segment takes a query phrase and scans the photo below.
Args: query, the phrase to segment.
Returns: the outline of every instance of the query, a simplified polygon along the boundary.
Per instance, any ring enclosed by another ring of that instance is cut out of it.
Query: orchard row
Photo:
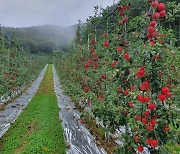
[[[177,79],[177,69],[173,62],[176,60],[176,55],[169,45],[168,37],[160,23],[166,19],[166,6],[164,3],[152,0],[148,0],[145,10],[150,10],[144,13],[135,18],[140,22],[138,28],[133,29],[134,19],[129,16],[132,8],[130,4],[122,0],[115,10],[110,19],[108,19],[103,16],[97,16],[97,8],[95,8],[95,16],[88,21],[85,33],[82,33],[82,27],[78,27],[76,39],[74,43],[74,49],[59,61],[55,62],[57,68],[66,92],[77,102],[84,102],[84,106],[89,106],[94,116],[99,119],[103,123],[105,131],[114,133],[125,125],[125,132],[120,136],[120,140],[123,141],[123,146],[119,146],[119,152],[126,153],[142,152],[148,149],[151,153],[155,152],[164,153],[168,152],[167,144],[178,143],[179,126],[177,124],[177,111],[176,107],[177,101],[176,87]],[[108,28],[100,34],[97,31],[98,20],[104,19],[104,26]],[[109,26],[107,20],[112,22],[110,30]],[[88,38],[86,42],[83,38]]]
[[[38,55],[33,55],[24,50],[16,45],[12,44],[9,40],[5,40],[7,44],[11,44],[7,46],[3,46],[3,42],[1,40],[0,53],[0,103],[8,98],[13,97],[19,92],[23,89],[33,80],[34,80],[46,64],[46,57]]]

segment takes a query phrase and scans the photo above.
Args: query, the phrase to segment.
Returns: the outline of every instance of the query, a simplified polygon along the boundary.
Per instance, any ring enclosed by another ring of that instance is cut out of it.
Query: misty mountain
[[[2,33],[4,33],[4,35],[10,35],[11,38],[17,42],[18,42],[19,45],[23,47],[27,47],[30,49],[31,53],[43,52],[48,53],[52,53],[53,50],[56,49],[66,50],[68,46],[71,42],[74,39],[77,27],[77,25],[72,26],[68,27],[57,26],[53,25],[45,25],[41,26],[36,26],[24,28],[16,28],[2,27]]]

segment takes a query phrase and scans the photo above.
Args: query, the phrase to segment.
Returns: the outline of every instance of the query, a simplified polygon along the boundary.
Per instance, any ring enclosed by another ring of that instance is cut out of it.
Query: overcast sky
[[[84,21],[86,20],[88,16],[93,15],[94,6],[97,5],[101,6],[104,8],[113,4],[113,0],[0,0],[0,22],[3,26],[16,27],[23,27],[34,26],[38,25],[51,24],[65,26],[69,26],[77,23],[78,19]],[[116,3],[119,0],[115,0]]]

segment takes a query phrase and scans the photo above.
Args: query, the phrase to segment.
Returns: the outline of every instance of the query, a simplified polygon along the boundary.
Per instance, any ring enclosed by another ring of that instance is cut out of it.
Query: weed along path
[[[10,128],[6,133],[0,140],[0,154],[17,154],[21,153],[34,154],[46,153],[65,154],[66,152],[66,147],[63,135],[63,131],[61,125],[59,117],[59,111],[56,96],[54,92],[53,80],[52,65],[49,65],[46,72],[44,77],[37,92],[25,110],[21,114],[18,119],[14,122]]]

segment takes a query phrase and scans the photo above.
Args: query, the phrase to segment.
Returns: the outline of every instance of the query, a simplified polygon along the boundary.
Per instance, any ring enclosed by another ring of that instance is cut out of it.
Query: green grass
[[[56,96],[54,92],[53,81],[52,67],[53,66],[49,65],[44,77],[36,94],[25,110],[7,132],[0,141],[0,154],[41,154],[46,153],[61,154],[65,154],[66,148],[64,140],[62,127],[60,122],[59,115],[57,100]]]

